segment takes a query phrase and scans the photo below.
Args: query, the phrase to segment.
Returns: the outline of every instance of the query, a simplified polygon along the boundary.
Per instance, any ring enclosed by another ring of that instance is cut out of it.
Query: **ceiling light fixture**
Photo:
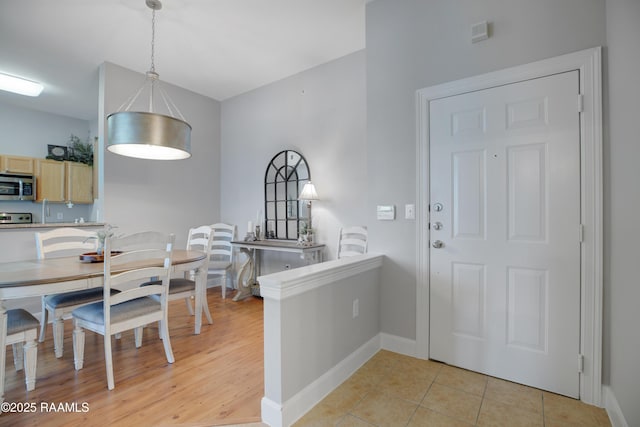
[[[107,116],[108,130],[108,150],[116,154],[143,159],[166,160],[183,159],[191,157],[191,128],[169,96],[161,87],[158,74],[155,70],[154,58],[155,40],[155,12],[163,7],[159,0],[145,0],[146,5],[152,10],[151,69],[146,74],[145,81],[140,89],[115,112]],[[128,111],[140,95],[146,89],[149,93],[148,111]],[[154,105],[156,91],[158,92],[169,115],[158,113]],[[174,111],[178,114],[179,118],[174,116]]]
[[[0,90],[7,91],[27,96],[35,97],[39,96],[43,89],[42,84],[19,77],[7,74],[0,73]]]

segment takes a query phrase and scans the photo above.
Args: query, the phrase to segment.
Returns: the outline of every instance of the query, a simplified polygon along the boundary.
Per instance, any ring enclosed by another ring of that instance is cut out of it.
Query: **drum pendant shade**
[[[163,7],[159,0],[145,0],[146,4],[152,11],[151,64],[151,69],[147,72],[144,84],[129,100],[124,103],[117,112],[110,114],[107,118],[108,141],[107,150],[115,154],[144,159],[164,160],[185,159],[191,157],[191,126],[187,123],[177,107],[160,85],[159,76],[155,71],[154,59],[155,37],[155,12]],[[148,111],[130,111],[131,107],[145,89],[149,91]],[[169,115],[159,113],[154,111],[154,103],[157,91]],[[174,117],[174,110],[181,118]]]
[[[162,160],[185,159],[190,157],[191,145],[190,139],[191,131],[191,126],[184,121],[170,116],[153,113],[123,111],[110,114],[107,119],[108,125],[109,145],[107,149],[116,154],[145,159]]]

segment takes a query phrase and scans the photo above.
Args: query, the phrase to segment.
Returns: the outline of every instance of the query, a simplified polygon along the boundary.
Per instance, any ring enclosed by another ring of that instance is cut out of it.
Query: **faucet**
[[[48,216],[47,211],[47,203],[48,201],[45,197],[42,202],[42,206],[41,223],[44,224],[46,223],[46,216]]]

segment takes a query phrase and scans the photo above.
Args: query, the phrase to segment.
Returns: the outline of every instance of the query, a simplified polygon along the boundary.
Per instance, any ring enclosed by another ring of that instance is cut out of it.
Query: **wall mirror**
[[[265,238],[275,239],[297,240],[300,231],[305,225],[308,212],[306,203],[297,199],[304,185],[311,180],[308,164],[301,154],[292,150],[284,150],[275,155],[270,162],[266,170],[264,183],[265,187]]]

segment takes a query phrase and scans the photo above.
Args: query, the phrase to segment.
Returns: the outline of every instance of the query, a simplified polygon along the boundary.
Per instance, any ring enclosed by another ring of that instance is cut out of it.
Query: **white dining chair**
[[[12,309],[6,311],[7,321],[7,326],[6,345],[12,345],[13,352],[14,364],[16,371],[24,370],[25,374],[26,391],[31,391],[35,389],[37,360],[37,342],[39,321],[30,313],[23,309]],[[1,357],[6,357],[6,352],[3,347]]]
[[[184,272],[184,277],[171,278],[169,284],[169,292],[168,297],[169,301],[184,299],[190,315],[194,316],[194,311],[190,299],[197,298],[196,294],[197,290],[195,272],[193,271]],[[198,250],[206,253],[208,256],[201,268],[207,271],[209,264],[209,255],[211,250],[213,235],[213,230],[209,224],[189,229],[186,248],[188,250]],[[205,293],[202,297],[202,308],[209,324],[213,323],[206,296],[206,283],[204,287]],[[146,286],[160,283],[157,281],[151,281],[142,284],[141,286]]]
[[[168,295],[174,235],[156,232],[141,232],[122,237],[110,237],[105,240],[104,263],[104,284],[103,301],[82,306],[73,311],[74,326],[73,341],[75,370],[83,369],[84,359],[85,329],[103,335],[108,390],[112,390],[115,386],[112,358],[111,336],[133,328],[136,348],[141,347],[143,327],[148,324],[158,322],[166,356],[168,362],[173,364],[174,360],[168,329]],[[131,283],[147,281],[151,277],[158,277],[160,284],[131,287]],[[120,254],[112,256],[111,250],[122,250]],[[118,293],[112,294],[111,289],[120,289]],[[158,244],[164,244],[164,249],[158,249]],[[126,265],[138,265],[130,270]]]
[[[351,256],[361,255],[362,254],[367,253],[368,242],[367,244],[368,236],[368,232],[366,226],[352,226],[348,227],[341,227],[339,233],[339,239],[337,253],[337,257],[338,259]]]
[[[39,341],[44,343],[49,316],[51,317],[54,343],[54,350],[56,358],[61,358],[63,354],[64,328],[64,320],[76,307],[102,299],[102,287],[84,290],[43,296],[41,300],[42,312],[41,311]],[[80,255],[87,252],[95,251],[97,241],[95,231],[63,227],[44,232],[35,232],[37,258],[41,259]]]
[[[231,243],[236,237],[236,226],[231,224],[221,223],[216,223],[211,225],[213,232],[213,238],[211,244],[210,261],[208,269],[208,277],[220,278],[221,284],[222,298],[226,299],[227,280],[228,276],[232,278],[230,273],[233,265],[233,249]],[[232,280],[232,288],[233,286],[233,278]]]

